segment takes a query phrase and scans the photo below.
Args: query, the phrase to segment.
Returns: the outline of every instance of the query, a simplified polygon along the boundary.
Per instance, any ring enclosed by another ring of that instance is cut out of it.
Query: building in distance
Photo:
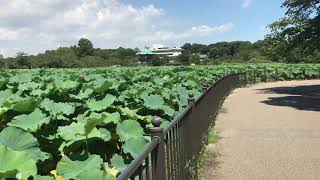
[[[180,56],[178,55],[182,54],[182,50],[183,51],[180,47],[166,47],[162,45],[153,45],[152,47],[148,48],[141,49],[137,54],[137,55],[143,56],[148,55],[146,56],[156,55],[161,57],[165,56],[172,57]]]

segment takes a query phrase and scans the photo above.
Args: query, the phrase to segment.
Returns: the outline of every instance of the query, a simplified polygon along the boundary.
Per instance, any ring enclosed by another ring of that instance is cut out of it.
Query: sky
[[[0,0],[0,53],[7,57],[15,56],[17,52],[24,52],[28,54],[37,54],[63,46],[76,45],[81,37],[90,39],[96,48],[115,48],[119,47],[140,48],[157,44],[162,44],[166,46],[181,46],[186,43],[195,43],[210,44],[222,41],[247,40],[253,42],[262,39],[269,31],[265,26],[284,16],[285,10],[280,7],[283,0],[71,0]]]

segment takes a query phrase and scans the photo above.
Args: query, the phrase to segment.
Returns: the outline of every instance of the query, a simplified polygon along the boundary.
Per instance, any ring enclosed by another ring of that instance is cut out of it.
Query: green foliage
[[[152,58],[151,58],[150,62],[152,66],[160,66],[164,64],[164,62],[159,58],[161,57],[155,56]]]
[[[37,173],[36,161],[29,156],[26,152],[22,151],[15,151],[2,145],[0,145],[0,175],[1,179],[4,178],[26,179],[31,176],[35,176]]]
[[[37,108],[35,111],[30,114],[26,115],[25,114],[17,116],[14,117],[13,120],[7,125],[17,127],[29,132],[35,132],[39,130],[43,124],[48,124],[50,120],[41,110]]]
[[[207,45],[194,43],[195,44],[186,43],[182,48],[184,53],[176,57],[158,56],[157,55],[142,57],[136,55],[137,50],[128,48],[106,49],[94,48],[90,40],[84,38],[80,39],[77,46],[65,47],[60,47],[55,50],[48,50],[41,54],[35,56],[24,53],[18,53],[15,58],[6,58],[1,60],[0,67],[13,69],[26,68],[69,68],[84,67],[123,66],[135,66],[148,64],[153,66],[174,65],[207,64],[220,64],[224,62],[233,63],[243,62],[247,63],[258,62],[268,62],[272,61],[281,62],[300,63],[298,62],[312,63],[319,62],[318,54],[319,50],[319,46],[311,45],[317,48],[308,48],[309,43],[301,43],[301,41],[295,44],[288,41],[287,35],[284,35],[284,31],[279,31],[284,24],[290,25],[288,23],[275,23],[269,27],[274,30],[271,34],[266,36],[264,40],[260,40],[254,43],[246,41],[219,42]],[[62,86],[66,85],[76,85],[72,79],[66,82],[56,82]]]
[[[178,56],[177,55],[177,60],[180,64],[185,65],[189,65],[190,63],[190,59],[188,58],[190,58],[188,54],[182,54]]]
[[[112,166],[117,168],[119,171],[123,171],[126,167],[127,165],[125,163],[123,158],[121,157],[123,156],[116,155],[112,157],[110,161]]]
[[[269,45],[268,47],[276,50],[275,53],[279,53],[280,56],[288,62],[318,62],[318,60],[313,60],[312,55],[319,51],[320,41],[320,1],[304,0],[296,1],[298,0],[284,0],[282,7],[286,8],[285,17],[269,25],[271,32],[266,38],[269,42],[271,38],[274,43]]]
[[[131,138],[126,141],[123,146],[123,151],[126,153],[130,153],[130,154],[134,159],[138,157],[143,150],[145,149],[148,144],[148,140],[140,137],[141,138]]]
[[[200,56],[198,54],[194,54],[189,57],[190,63],[196,64],[200,64]]]
[[[72,114],[75,110],[75,109],[76,108],[69,103],[60,103],[62,102],[57,103],[47,98],[46,99],[45,98],[39,106],[48,112],[49,112],[51,116],[56,117],[60,115],[68,115]]]
[[[94,179],[99,178],[97,179],[102,179],[102,177],[105,172],[102,171],[103,161],[99,156],[95,155],[90,155],[86,160],[82,161],[73,161],[68,158],[69,157],[64,156],[59,162],[57,166],[57,171],[59,175],[61,175],[67,179],[80,179],[85,180],[84,177],[95,177]],[[100,178],[97,177],[101,176],[100,177]],[[94,175],[89,175],[92,174]]]
[[[33,135],[22,130],[18,128],[12,127],[7,127],[0,132],[0,145],[3,145],[15,151],[26,152],[29,156],[35,160],[44,160],[48,157],[45,153],[40,150],[39,144],[37,140]]]
[[[138,58],[135,54],[135,50],[131,49],[120,48],[116,49],[106,49],[94,48],[90,40],[83,38],[79,40],[77,47],[76,45],[69,47],[60,47],[55,50],[48,50],[35,56],[26,54],[22,52],[18,53],[16,57],[2,58],[0,57],[1,61],[0,68],[20,69],[23,68],[64,68],[87,67],[97,67],[117,65],[121,65],[128,66],[137,65]]]
[[[143,129],[137,121],[129,120],[127,120],[122,123],[117,124],[117,126],[116,131],[118,135],[123,142],[129,141],[130,138],[138,138],[143,137],[144,131],[143,133]]]
[[[16,56],[16,60],[18,65],[22,67],[29,68],[31,65],[31,63],[27,54],[23,52],[18,52]]]
[[[96,99],[92,99],[88,101],[86,102],[88,103],[86,103],[88,107],[91,111],[101,111],[107,108],[113,104],[115,102],[116,98],[114,96],[107,94],[104,99],[103,99],[99,101],[95,100]]]
[[[93,55],[93,45],[90,40],[85,38],[81,38],[78,43],[79,51],[79,56],[81,57]]]
[[[146,96],[143,97],[144,103],[145,106],[151,109],[158,109],[162,106],[164,105],[164,101],[163,99],[160,95],[156,95],[150,94],[152,95]]]
[[[3,70],[1,74],[0,85],[0,178],[14,177],[26,179],[31,175],[30,179],[51,179],[54,171],[65,178],[84,179],[115,179],[118,173],[124,170],[131,161],[139,155],[150,142],[150,131],[152,116],[158,116],[164,119],[161,127],[167,126],[187,105],[188,93],[193,92],[197,98],[201,93],[202,85],[218,80],[226,73],[247,72],[248,81],[253,81],[253,73],[255,72],[257,82],[279,80],[304,79],[320,78],[320,65],[306,64],[289,65],[285,64],[241,64],[233,65],[225,64],[216,66],[166,67],[156,68],[152,67],[134,68],[103,68],[59,69]],[[28,162],[28,166],[24,164],[13,157],[18,157]],[[1,164],[4,155],[6,163]],[[20,163],[27,169],[20,169]]]

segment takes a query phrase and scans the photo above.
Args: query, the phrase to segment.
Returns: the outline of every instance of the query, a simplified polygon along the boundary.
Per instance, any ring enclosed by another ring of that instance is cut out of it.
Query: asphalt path
[[[320,179],[320,80],[308,80],[306,81],[296,81],[265,83],[255,85],[235,90],[226,100],[223,106],[223,110],[217,118],[215,128],[221,138],[216,145],[209,145],[209,149],[218,152],[219,156],[213,159],[208,159],[202,172],[201,179],[245,180],[295,180],[316,180]]]

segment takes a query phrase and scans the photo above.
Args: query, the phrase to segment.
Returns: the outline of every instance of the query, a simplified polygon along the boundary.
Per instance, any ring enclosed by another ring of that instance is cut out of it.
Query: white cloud
[[[193,38],[202,37],[210,35],[218,34],[227,32],[233,29],[234,25],[234,24],[230,22],[218,26],[214,26],[210,27],[205,25],[192,27],[192,28],[185,32],[180,33],[168,32],[163,32],[161,31],[155,32],[146,36],[142,36],[137,38],[138,41],[144,41],[155,42],[160,41],[179,40],[187,40]]]
[[[0,39],[1,41],[10,40],[18,40],[18,39],[20,35],[19,31],[15,31],[0,27]]]
[[[189,40],[189,38],[200,37],[226,32],[233,28],[233,23],[228,23],[218,26],[195,26],[184,32],[178,33],[171,29],[162,25],[168,21],[164,10],[151,4],[138,7],[118,0],[75,0],[71,1],[59,0],[0,0],[0,48],[6,56],[11,56],[20,51],[24,51],[28,53],[34,54],[45,51],[47,49],[53,49],[59,46],[67,46],[76,44],[80,37],[86,37],[93,41],[96,47],[108,48],[121,46],[126,47],[141,47],[147,45],[152,42],[159,43],[166,43],[165,41]]]
[[[252,0],[241,0],[243,1],[241,7],[243,8],[247,8],[252,4]]]
[[[217,26],[210,27],[205,25],[201,26],[192,27],[190,31],[187,32],[180,35],[180,38],[189,38],[195,36],[199,36],[201,37],[206,36],[212,34],[218,34],[227,32],[234,28],[234,24],[230,22],[228,23],[227,23]]]

